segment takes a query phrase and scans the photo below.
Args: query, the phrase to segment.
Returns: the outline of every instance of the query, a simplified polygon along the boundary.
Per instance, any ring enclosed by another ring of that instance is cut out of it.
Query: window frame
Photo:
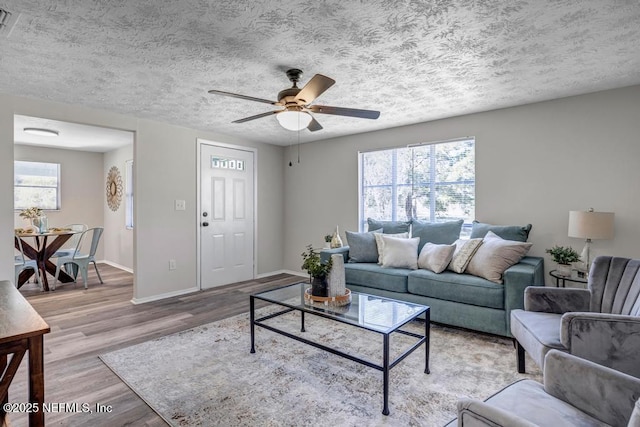
[[[21,207],[16,205],[16,188],[40,188],[55,189],[55,196],[56,202],[55,201],[56,208],[45,207],[41,205],[35,204],[35,206],[43,211],[57,211],[61,210],[61,163],[55,162],[48,162],[25,160],[14,160],[14,168],[13,172],[14,178],[14,211],[20,211],[34,206],[33,204],[28,206]],[[27,163],[49,165],[56,165],[56,186],[47,186],[21,185],[16,183],[16,172],[18,168],[16,166],[18,162],[23,163]]]
[[[413,164],[414,153],[411,153],[411,164],[409,170],[411,177],[408,183],[403,182],[399,173],[398,156],[399,150],[411,150],[426,146],[430,147],[430,166],[429,171],[431,178],[428,183],[431,190],[440,186],[461,185],[471,185],[473,189],[473,203],[471,207],[471,213],[465,220],[461,236],[469,234],[475,214],[476,201],[475,196],[476,178],[475,157],[476,139],[472,136],[453,139],[421,143],[363,151],[358,151],[358,218],[359,228],[361,232],[366,230],[367,220],[365,213],[365,195],[367,189],[375,187],[390,188],[391,218],[375,218],[379,220],[389,220],[393,221],[402,220],[398,218],[398,213],[402,211],[399,207],[398,195],[402,189],[410,187],[411,194],[415,194],[414,188],[418,184],[414,175],[416,170]],[[473,143],[473,180],[451,181],[439,181],[433,178],[438,174],[435,154],[435,150],[438,145],[457,142],[464,143]],[[366,186],[364,182],[366,178],[365,155],[372,153],[390,152],[391,151],[390,167],[392,176],[390,182]],[[429,219],[419,217],[415,218],[422,221],[439,222],[436,218],[435,206],[438,197],[429,199],[429,206],[430,212]]]

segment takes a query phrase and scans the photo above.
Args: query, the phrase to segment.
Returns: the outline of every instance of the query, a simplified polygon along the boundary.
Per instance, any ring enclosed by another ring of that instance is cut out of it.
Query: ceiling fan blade
[[[253,97],[232,93],[223,91],[215,90],[209,90],[208,93],[211,94],[226,96],[253,101],[275,105],[280,105],[280,103],[276,101],[272,101],[260,98]]]
[[[307,128],[309,131],[313,132],[318,131],[323,129],[323,127],[317,122],[315,118],[312,118],[311,122],[310,123]]]
[[[371,119],[377,119],[380,115],[379,111],[368,110],[347,108],[328,106],[317,105],[313,105],[306,108],[315,113],[327,114]]]
[[[272,111],[244,118],[233,121],[232,123],[242,123],[253,120],[269,116],[281,112],[280,110],[275,110],[277,111]]]
[[[300,91],[295,98],[297,100],[302,100],[305,105],[309,104],[334,84],[335,84],[335,80],[320,74],[316,74]]]

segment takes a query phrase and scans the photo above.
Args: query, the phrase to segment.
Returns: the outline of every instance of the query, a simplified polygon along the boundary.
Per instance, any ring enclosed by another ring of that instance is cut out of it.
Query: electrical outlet
[[[186,210],[186,201],[184,200],[175,200],[175,210],[177,211],[182,210],[182,211]]]
[[[176,261],[175,259],[171,259],[170,261],[169,259],[169,270],[175,270],[176,268]]]

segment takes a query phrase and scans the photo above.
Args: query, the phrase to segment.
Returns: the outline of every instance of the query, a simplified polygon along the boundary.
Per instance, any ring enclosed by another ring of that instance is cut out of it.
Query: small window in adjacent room
[[[23,161],[14,161],[14,210],[20,210],[35,207],[45,210],[60,210],[60,164],[56,163],[50,163]]]
[[[125,217],[126,224],[125,225],[127,229],[133,229],[134,225],[133,214],[133,206],[134,202],[133,191],[133,160],[127,160],[125,163]]]

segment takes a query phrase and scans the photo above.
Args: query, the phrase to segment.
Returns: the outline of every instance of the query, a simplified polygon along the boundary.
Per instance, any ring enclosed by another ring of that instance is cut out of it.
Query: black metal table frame
[[[323,350],[369,367],[383,372],[383,415],[389,415],[388,399],[389,391],[389,371],[424,343],[425,347],[425,369],[424,373],[429,374],[430,327],[430,308],[426,306],[424,311],[419,312],[392,330],[386,333],[347,322],[342,321],[338,318],[321,312],[310,311],[265,299],[255,295],[250,295],[250,304],[251,353],[255,353],[255,329],[256,325],[276,333]],[[301,332],[305,332],[305,313],[311,314],[375,332],[383,335],[383,364],[379,365],[344,352],[304,338],[263,323],[266,320],[274,318],[293,311],[299,311],[301,315]],[[416,338],[417,342],[402,353],[393,361],[389,360],[389,336],[395,332]],[[255,298],[288,308],[287,309],[255,319]],[[399,329],[423,313],[425,314],[425,336]]]

